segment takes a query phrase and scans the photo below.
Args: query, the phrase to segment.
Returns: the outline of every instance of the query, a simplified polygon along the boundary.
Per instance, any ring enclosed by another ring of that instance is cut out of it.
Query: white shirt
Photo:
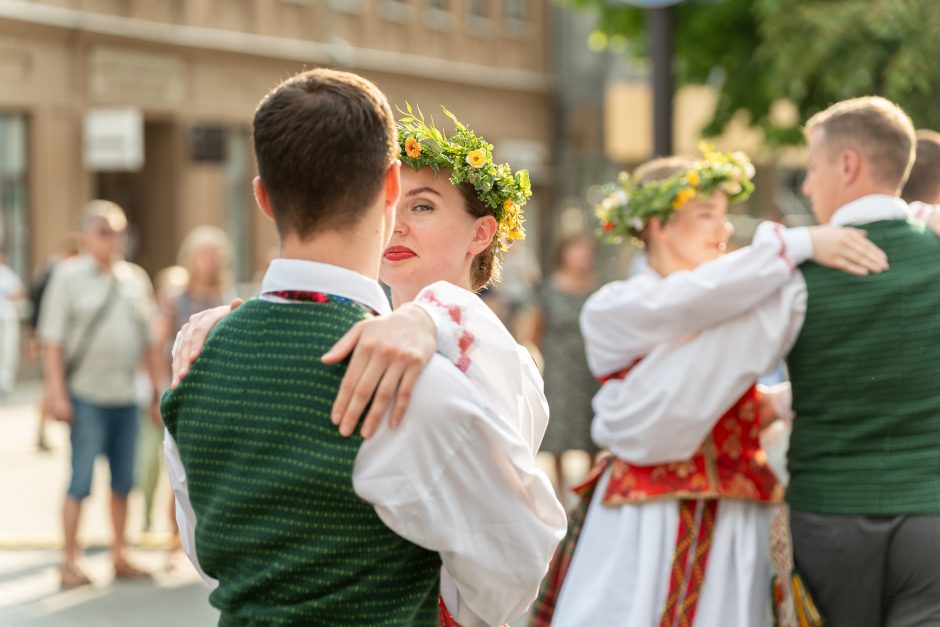
[[[757,377],[771,370],[792,346],[800,332],[806,313],[807,289],[804,278],[794,267],[812,257],[812,244],[806,228],[783,229],[778,225],[766,222],[759,227],[752,245],[689,271],[675,273],[664,278],[650,272],[628,281],[609,284],[587,302],[580,318],[592,370],[599,375],[614,373],[642,357],[626,379],[606,382],[595,397],[592,435],[599,446],[608,448],[616,455],[635,464],[655,464],[686,459],[693,455],[718,418],[751,386]],[[905,202],[893,196],[870,195],[847,204],[835,213],[830,222],[833,226],[858,225],[881,220],[907,219],[911,213]]]
[[[444,357],[435,355],[418,380],[406,417],[395,430],[385,423],[361,446],[354,465],[353,486],[359,496],[373,505],[383,522],[395,533],[425,548],[439,553],[452,585],[444,588],[445,600],[455,619],[467,627],[500,624],[524,613],[534,599],[555,548],[566,528],[566,517],[546,476],[537,468],[530,445],[520,437],[514,417],[500,416],[484,403],[468,378]],[[295,260],[275,260],[264,278],[263,292],[287,289],[325,292],[350,298],[382,314],[389,311],[388,302],[376,281],[335,266]],[[177,503],[177,517],[184,549],[199,570],[194,531],[197,521],[189,499],[185,472],[173,437],[167,432],[165,442],[168,469]],[[200,570],[207,583],[216,584]]]

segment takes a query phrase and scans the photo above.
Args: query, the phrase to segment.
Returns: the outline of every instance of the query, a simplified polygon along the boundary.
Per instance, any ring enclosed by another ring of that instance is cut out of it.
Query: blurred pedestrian
[[[230,303],[236,296],[232,282],[232,244],[223,230],[211,226],[201,226],[192,230],[184,239],[177,257],[178,265],[164,269],[156,276],[158,312],[155,321],[155,340],[161,347],[161,376],[165,384],[169,382],[171,370],[171,348],[177,333],[190,316],[202,311]],[[150,530],[153,518],[153,509],[163,456],[163,422],[152,420],[149,411],[142,418],[140,445],[139,484],[145,501],[145,528]],[[172,537],[166,568],[172,568],[174,556],[180,547],[175,517],[175,500],[170,498],[170,516]]]
[[[20,278],[8,265],[5,255],[0,254],[0,398],[4,398],[10,395],[14,389],[20,354],[20,344],[21,340],[19,306],[24,294],[24,287]]]
[[[149,401],[153,393],[149,378],[139,372],[137,378],[140,427],[136,481],[144,500],[144,531],[151,531],[153,522],[153,509],[156,491],[162,471],[162,452],[163,422],[155,418],[149,410]],[[161,346],[161,356],[164,367],[160,369],[162,378],[161,393],[169,380],[169,364],[173,338],[177,330],[175,309],[176,303],[185,289],[188,281],[188,272],[181,266],[174,265],[159,271],[154,278],[157,312],[153,320],[153,332],[156,343]],[[171,498],[170,518],[172,531],[176,528]]]
[[[61,586],[68,588],[91,583],[78,564],[77,530],[83,501],[90,493],[95,459],[102,454],[108,457],[111,473],[111,518],[114,533],[112,551],[115,578],[137,579],[150,576],[129,562],[125,550],[127,498],[132,488],[138,427],[134,380],[136,368],[145,358],[154,391],[160,388],[159,353],[152,341],[153,289],[143,269],[122,259],[127,222],[123,209],[113,203],[97,199],[87,204],[81,218],[85,254],[57,265],[50,279],[40,314],[39,333],[43,345],[46,384],[54,418],[71,424],[72,474],[63,509],[64,551],[61,573]],[[158,412],[157,397],[154,393],[151,410]]]
[[[901,192],[901,196],[907,203],[923,203],[929,205],[935,205],[940,204],[940,133],[929,130],[921,129],[916,132],[916,142],[915,159],[909,176]]]
[[[63,242],[61,251],[48,258],[39,271],[30,286],[28,297],[30,302],[29,316],[28,321],[30,332],[30,336],[27,343],[27,360],[40,360],[40,371],[42,370],[41,349],[38,332],[38,325],[45,292],[54,268],[60,261],[76,256],[80,251],[80,237],[78,233],[69,232]],[[49,451],[49,446],[45,436],[45,428],[47,421],[51,414],[51,409],[49,399],[44,387],[39,403],[38,412],[37,448],[41,451]]]
[[[585,234],[566,237],[558,245],[554,261],[554,271],[539,291],[535,341],[544,360],[545,393],[549,404],[551,418],[540,451],[554,454],[555,461],[556,487],[559,495],[563,494],[567,485],[563,467],[563,459],[566,452],[574,450],[588,452],[592,457],[599,451],[591,438],[591,421],[593,417],[591,401],[599,386],[588,368],[578,321],[580,312],[586,300],[598,288],[595,270],[596,244],[594,238]]]

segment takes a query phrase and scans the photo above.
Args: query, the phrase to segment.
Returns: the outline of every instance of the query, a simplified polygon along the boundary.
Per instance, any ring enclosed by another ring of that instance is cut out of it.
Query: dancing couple
[[[672,159],[651,162],[622,184],[599,207],[600,220],[609,234],[638,237],[647,245],[651,269],[645,274],[606,286],[586,303],[581,319],[590,367],[604,382],[594,401],[593,439],[612,454],[581,489],[584,498],[537,602],[532,625],[590,625],[756,627],[770,625],[776,601],[776,624],[855,627],[940,625],[940,390],[940,324],[940,241],[898,196],[913,162],[914,130],[908,115],[884,98],[868,97],[838,103],[807,122],[808,172],[803,188],[821,227],[787,229],[768,223],[760,225],[751,247],[721,256],[731,228],[726,216],[728,203],[747,197],[753,172],[744,155],[707,152],[699,163]],[[793,418],[786,493],[792,535],[773,547],[787,568],[778,570],[772,597],[769,539],[772,518],[783,491],[770,472],[759,439],[761,429],[777,415],[788,416],[791,402],[785,395],[762,399],[754,381],[785,357],[792,389]],[[936,214],[926,220],[937,233]]]
[[[282,252],[265,274],[261,296],[236,308],[211,310],[192,323],[212,333],[175,348],[183,379],[163,398],[167,457],[183,548],[213,589],[209,601],[221,611],[221,625],[499,625],[528,609],[567,523],[547,477],[535,466],[535,455],[547,423],[547,408],[535,364],[471,290],[482,288],[498,271],[500,250],[523,235],[521,208],[530,194],[527,174],[493,163],[490,144],[459,123],[449,136],[408,109],[397,126],[384,95],[371,83],[353,74],[317,69],[286,80],[262,100],[253,119],[254,144],[260,173],[253,186],[259,207],[277,224]],[[377,277],[392,288],[393,314]],[[361,432],[352,429],[364,414]]]

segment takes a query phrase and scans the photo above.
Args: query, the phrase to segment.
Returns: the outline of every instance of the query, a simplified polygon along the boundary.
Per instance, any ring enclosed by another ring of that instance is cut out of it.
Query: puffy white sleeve
[[[361,447],[354,466],[353,483],[356,493],[372,505],[385,524],[394,532],[420,546],[439,553],[455,592],[446,602],[456,620],[466,627],[503,624],[524,613],[534,599],[553,553],[566,528],[566,516],[547,477],[538,468],[527,444],[510,424],[480,402],[474,387],[454,366],[436,354],[420,377],[405,418],[397,428],[389,429],[385,423]]]
[[[196,515],[189,498],[188,481],[178,448],[172,435],[165,428],[164,443],[164,453],[169,477],[176,504],[175,512],[179,535],[184,552],[190,560],[200,576],[210,587],[214,588],[218,586],[218,581],[206,574],[202,569],[198,560],[195,544]]]
[[[676,272],[662,279],[649,271],[630,280],[610,283],[591,296],[582,310],[580,321],[589,367],[596,376],[608,375],[619,371],[664,342],[675,340],[702,328],[706,328],[750,309],[783,286],[794,273],[795,267],[812,256],[812,241],[806,227],[786,229],[777,224],[766,222],[760,225],[751,245],[688,271]]]
[[[538,450],[547,426],[549,415],[542,377],[528,351],[517,343],[501,321],[477,294],[444,281],[439,281],[423,289],[414,300],[432,319],[437,329],[437,352],[446,358],[468,377],[487,406],[515,427],[534,455]]]
[[[798,272],[783,288],[766,298],[756,307],[688,337],[661,344],[644,357],[622,380],[612,380],[605,383],[593,400],[595,417],[591,427],[594,441],[619,457],[635,464],[648,465],[684,460],[693,455],[716,422],[762,374],[769,372],[794,343],[804,320],[807,296],[806,283]]]

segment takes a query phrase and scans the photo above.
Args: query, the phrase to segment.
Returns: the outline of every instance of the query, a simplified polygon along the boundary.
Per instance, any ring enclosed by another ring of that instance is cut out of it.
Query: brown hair
[[[825,142],[832,148],[840,149],[849,148],[857,150],[872,167],[872,177],[879,182],[899,190],[907,178],[914,159],[915,133],[910,117],[897,105],[886,99],[875,95],[841,101],[811,117],[806,126],[805,133],[807,137],[816,129],[822,129],[825,133]]]
[[[294,233],[304,239],[316,231],[328,229],[341,230],[356,225],[381,191],[387,169],[397,157],[398,151],[394,118],[386,98],[374,84],[355,74],[325,69],[315,69],[298,74],[280,84],[261,101],[254,117],[253,128],[254,146],[260,177],[269,195],[279,235]]]
[[[497,255],[499,248],[498,232],[493,238],[488,247],[476,255],[471,266],[471,289],[475,291],[482,289],[491,282],[498,282],[501,277],[501,262]],[[463,198],[466,210],[473,218],[479,218],[493,213],[479,198],[473,184],[464,182],[456,187]]]
[[[934,204],[940,200],[940,133],[928,130],[917,130],[916,135],[916,156],[908,178],[901,194],[902,198],[908,202],[919,201]]]
[[[553,262],[553,269],[560,269],[565,262],[564,258],[568,249],[582,242],[586,242],[592,245],[592,247],[596,247],[596,239],[587,233],[575,233],[562,238],[557,244],[554,251]]]

